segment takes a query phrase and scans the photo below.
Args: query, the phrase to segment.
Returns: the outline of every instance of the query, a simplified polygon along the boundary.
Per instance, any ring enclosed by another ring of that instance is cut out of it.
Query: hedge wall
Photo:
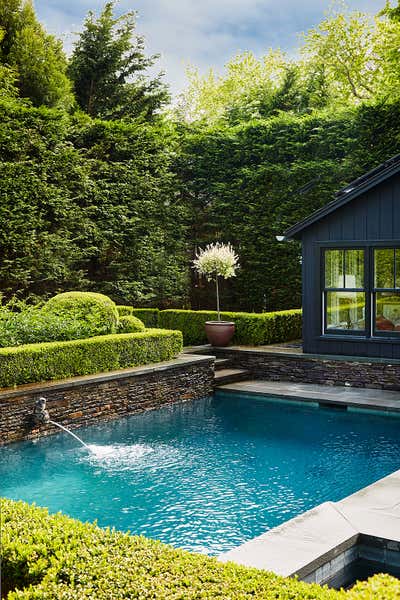
[[[168,360],[178,355],[182,348],[182,334],[177,331],[168,331],[157,329],[149,329],[143,332],[123,334],[115,334],[71,341],[40,343],[0,349],[0,387],[9,387],[21,384],[67,378],[72,376],[93,374]]]
[[[1,550],[3,591],[20,589],[8,593],[7,600],[119,600],[131,598],[173,600],[183,599],[258,600],[355,600],[364,598],[392,600],[399,597],[400,585],[398,580],[384,575],[376,576],[366,583],[357,584],[350,592],[329,590],[314,584],[307,584],[260,570],[239,566],[232,563],[224,564],[213,558],[176,549],[153,540],[129,535],[77,521],[60,514],[49,516],[45,509],[6,499],[0,499],[2,516],[2,541]]]
[[[160,326],[159,323],[159,314],[160,312],[158,308],[133,308],[132,315],[138,318],[144,323],[146,327],[152,328]]]
[[[292,310],[268,313],[247,313],[225,312],[221,313],[222,320],[230,320],[235,322],[236,328],[233,343],[247,345],[262,345],[302,338],[302,314],[300,309]],[[217,313],[210,311],[175,310],[170,309],[159,312],[159,323],[160,327],[179,330],[183,333],[183,340],[185,345],[192,345],[203,344],[207,342],[204,329],[205,321],[217,319]]]

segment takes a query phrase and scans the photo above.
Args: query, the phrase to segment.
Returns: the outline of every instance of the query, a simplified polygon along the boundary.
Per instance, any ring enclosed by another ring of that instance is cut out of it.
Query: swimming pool
[[[85,521],[97,520],[98,524],[145,535],[182,548],[215,555],[230,549],[326,500],[336,501],[400,468],[400,419],[376,415],[317,408],[263,398],[218,393],[212,398],[170,406],[101,425],[80,429],[79,434],[87,443],[96,445],[96,456],[79,447],[70,436],[62,434],[32,442],[24,442],[0,448],[0,495],[47,506],[51,512],[60,511]]]

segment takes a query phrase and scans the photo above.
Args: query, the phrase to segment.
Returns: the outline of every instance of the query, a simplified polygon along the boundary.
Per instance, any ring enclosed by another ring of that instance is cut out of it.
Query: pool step
[[[216,371],[220,371],[221,369],[226,368],[231,365],[231,360],[226,358],[216,358],[215,363],[215,369]]]
[[[246,370],[235,368],[223,368],[215,371],[214,382],[216,386],[224,385],[228,383],[232,383],[244,380],[249,378],[250,372]]]

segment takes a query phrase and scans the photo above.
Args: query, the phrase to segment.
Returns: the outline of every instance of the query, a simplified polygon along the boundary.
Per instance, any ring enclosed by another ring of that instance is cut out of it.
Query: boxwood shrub
[[[118,333],[132,333],[146,330],[143,322],[138,318],[131,315],[125,315],[120,317],[118,325]]]
[[[178,355],[182,348],[182,334],[177,331],[167,331],[159,329],[148,329],[143,332],[100,336],[79,340],[24,345],[0,349],[0,387],[9,387],[21,384],[66,378],[79,375],[86,375],[169,360]]]
[[[7,499],[0,499],[2,518],[2,540],[1,549],[3,590],[9,590],[8,600],[116,600],[128,599],[192,600],[351,600],[372,599],[393,600],[399,597],[400,581],[386,575],[376,576],[368,581],[357,585],[349,592],[332,590],[313,584],[307,584],[292,578],[284,578],[265,571],[220,562],[215,558],[176,549],[156,541],[111,530],[99,528],[95,525],[77,521],[60,514],[49,516],[47,510]]]
[[[235,321],[236,329],[233,343],[247,345],[261,345],[287,341],[301,338],[302,332],[302,314],[300,309],[266,313],[225,312],[221,313],[222,320]],[[159,312],[159,325],[164,328],[180,330],[183,334],[184,344],[189,345],[203,344],[207,342],[204,329],[204,325],[206,321],[217,319],[217,313],[212,311],[198,311],[169,309]]]
[[[117,329],[118,319],[118,312],[115,303],[108,297],[102,294],[91,292],[86,292],[72,291],[59,294],[49,299],[45,304],[42,310],[46,312],[64,319],[78,320],[85,324],[87,331],[87,337],[91,336],[115,333]]]

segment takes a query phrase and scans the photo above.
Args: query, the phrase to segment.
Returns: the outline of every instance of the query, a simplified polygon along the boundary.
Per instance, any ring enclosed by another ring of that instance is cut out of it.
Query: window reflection
[[[375,297],[375,316],[376,314],[375,323],[375,327],[377,331],[383,331],[400,332],[400,293],[396,292],[376,292]]]
[[[327,330],[332,329],[360,331],[365,329],[365,292],[328,291],[326,294],[326,326]]]
[[[374,264],[375,282],[374,284],[375,288],[395,288],[395,251],[393,248],[385,249],[375,249],[374,254]]]
[[[364,251],[359,249],[350,249],[345,251],[345,288],[364,288]]]
[[[344,288],[344,250],[327,250],[325,253],[325,288]]]

